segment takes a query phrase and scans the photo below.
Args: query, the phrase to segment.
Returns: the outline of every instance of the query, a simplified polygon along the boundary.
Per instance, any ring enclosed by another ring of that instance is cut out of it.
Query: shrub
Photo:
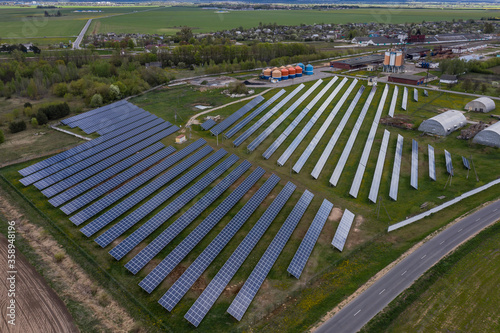
[[[42,125],[47,124],[48,120],[48,118],[45,113],[41,110],[39,110],[36,115],[36,118],[39,125]]]
[[[5,137],[3,132],[4,131],[0,130],[0,144],[4,142],[5,141]]]
[[[26,129],[26,125],[25,121],[21,120],[19,121],[15,121],[10,123],[9,126],[9,130],[12,132],[10,133],[15,133],[20,132]]]
[[[55,95],[59,97],[64,97],[65,94],[68,93],[68,87],[66,83],[56,83],[58,84],[54,84],[52,89],[53,89],[54,96]]]
[[[60,262],[64,259],[65,255],[64,252],[59,252],[55,254],[54,253],[54,257],[56,261],[56,262]]]
[[[31,125],[36,128],[38,126],[38,122],[36,118],[32,118],[31,121]]]
[[[29,102],[25,102],[24,104],[24,108],[32,108],[32,104]]]
[[[248,94],[248,89],[246,85],[242,82],[234,82],[229,85],[229,89],[230,93],[235,94]]]
[[[58,119],[70,114],[70,109],[69,105],[65,102],[63,103],[50,105],[39,109],[39,113],[41,111],[45,114],[49,121],[50,120]]]
[[[94,94],[91,99],[90,104],[91,107],[98,107],[102,105],[103,103],[103,99],[101,95],[99,94]]]

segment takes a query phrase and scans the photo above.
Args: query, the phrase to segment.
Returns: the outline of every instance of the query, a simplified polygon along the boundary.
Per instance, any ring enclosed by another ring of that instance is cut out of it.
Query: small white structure
[[[450,110],[436,116],[426,120],[422,122],[418,129],[420,131],[430,134],[441,136],[446,136],[458,129],[466,125],[466,119],[462,112],[455,110]]]
[[[458,79],[456,75],[449,75],[445,74],[440,77],[440,83],[449,84],[454,84],[458,83]]]
[[[473,143],[476,143],[484,145],[496,147],[500,148],[500,121],[488,127],[477,134],[473,139]]]
[[[480,97],[470,102],[465,105],[465,109],[469,111],[489,112],[495,109],[495,104],[493,100],[487,97]]]
[[[186,136],[182,134],[183,135],[180,135],[175,138],[175,142],[178,144],[180,144],[187,141]]]

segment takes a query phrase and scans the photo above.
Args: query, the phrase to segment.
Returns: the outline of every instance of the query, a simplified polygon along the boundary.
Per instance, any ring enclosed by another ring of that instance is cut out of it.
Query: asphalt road
[[[316,333],[333,332],[349,333],[358,331],[379,312],[385,308],[388,304],[432,266],[458,245],[488,226],[500,220],[500,200],[485,207],[460,221],[443,231],[427,242],[399,263],[369,288],[352,301],[340,311],[316,330]]]
[[[74,42],[73,45],[73,49],[80,49],[80,45],[90,25],[92,21],[92,19],[89,19]]]

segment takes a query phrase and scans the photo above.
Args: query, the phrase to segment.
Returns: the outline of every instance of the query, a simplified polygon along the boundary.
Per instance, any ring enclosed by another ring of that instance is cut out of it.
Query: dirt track
[[[0,324],[0,332],[18,332],[22,333],[57,332],[78,332],[72,318],[65,305],[57,295],[47,284],[40,274],[29,264],[24,256],[17,250],[16,257],[16,268],[17,272],[16,277],[16,314],[15,327],[7,323],[7,307],[9,300],[8,296],[7,265],[7,240],[4,235],[0,234],[0,269],[1,273],[0,292],[0,311],[1,315]]]

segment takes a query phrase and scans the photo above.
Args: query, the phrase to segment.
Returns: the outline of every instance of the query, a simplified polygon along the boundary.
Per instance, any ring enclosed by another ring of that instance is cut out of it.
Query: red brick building
[[[393,74],[388,77],[388,81],[391,82],[406,84],[415,85],[420,85],[424,84],[425,77],[421,76],[406,74]]]

